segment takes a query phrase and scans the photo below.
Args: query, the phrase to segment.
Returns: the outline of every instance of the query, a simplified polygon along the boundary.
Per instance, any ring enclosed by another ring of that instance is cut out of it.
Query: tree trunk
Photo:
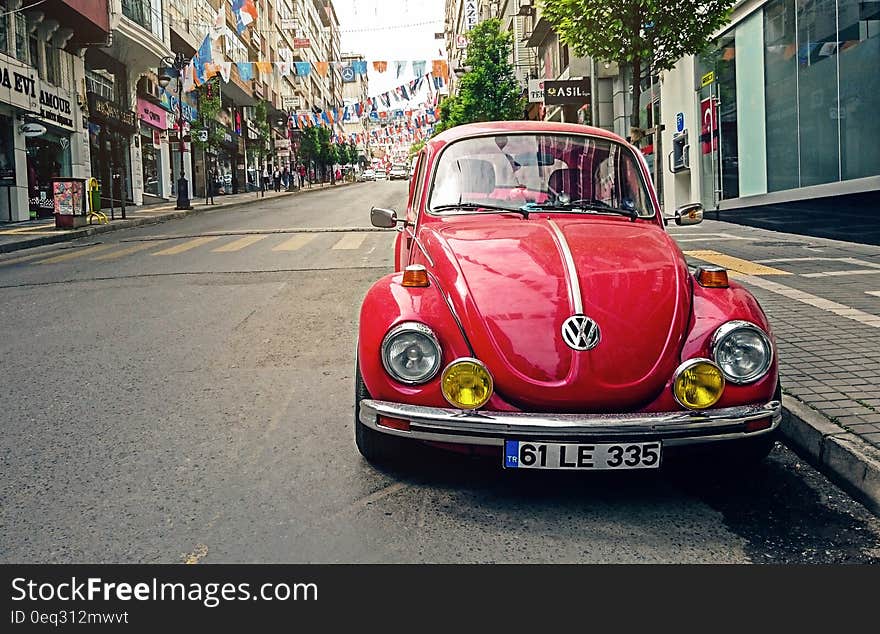
[[[630,139],[633,141],[639,140],[633,138],[634,133],[632,129],[640,130],[640,118],[639,114],[640,106],[641,87],[640,83],[641,67],[641,59],[637,57],[632,61],[632,96],[630,124],[631,128],[630,133]],[[639,137],[642,135],[638,133]]]

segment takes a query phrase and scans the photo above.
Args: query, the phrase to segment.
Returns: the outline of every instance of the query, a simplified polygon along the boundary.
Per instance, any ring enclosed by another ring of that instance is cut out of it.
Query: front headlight
[[[493,378],[484,364],[475,358],[461,358],[449,364],[441,376],[441,390],[444,397],[451,405],[463,410],[475,410],[486,404],[492,395],[494,388]]]
[[[720,369],[708,359],[697,358],[688,360],[681,364],[675,373],[673,383],[673,393],[676,400],[679,404],[689,409],[704,409],[712,406],[721,398],[725,385],[724,377]]]
[[[405,384],[418,384],[427,382],[435,376],[440,368],[442,356],[440,345],[432,330],[423,324],[416,322],[405,322],[391,329],[383,340],[381,348],[381,358],[386,372],[396,380]]]
[[[769,337],[757,326],[745,321],[732,321],[724,324],[714,334],[711,343],[712,356],[728,381],[735,384],[746,384],[754,382],[765,375],[772,364],[773,352]]]

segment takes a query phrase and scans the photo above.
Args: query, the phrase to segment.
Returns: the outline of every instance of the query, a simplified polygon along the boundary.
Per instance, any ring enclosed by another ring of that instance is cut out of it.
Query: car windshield
[[[510,134],[464,139],[450,144],[439,157],[429,201],[429,210],[439,214],[478,213],[480,203],[495,212],[503,209],[554,212],[624,213],[636,217],[651,217],[654,212],[636,157],[626,146],[611,140],[583,135],[545,134]]]

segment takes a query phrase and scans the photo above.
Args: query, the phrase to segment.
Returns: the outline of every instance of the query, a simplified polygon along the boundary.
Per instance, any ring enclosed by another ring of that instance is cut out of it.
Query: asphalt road
[[[5,562],[781,562],[880,562],[880,521],[780,444],[762,468],[748,477],[720,474],[708,465],[637,474],[523,474],[503,471],[497,463],[428,453],[419,465],[397,472],[379,472],[362,460],[353,443],[353,367],[359,303],[372,281],[391,270],[392,233],[337,229],[369,226],[369,205],[404,207],[406,182],[354,184],[250,205],[0,257],[0,359],[0,561]]]

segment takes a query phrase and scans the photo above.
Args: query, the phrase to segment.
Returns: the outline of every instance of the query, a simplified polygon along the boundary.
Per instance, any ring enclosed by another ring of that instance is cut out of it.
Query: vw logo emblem
[[[590,318],[581,314],[570,316],[563,324],[561,331],[562,337],[566,344],[572,349],[582,351],[590,350],[594,348],[599,344],[601,335],[598,324]]]

